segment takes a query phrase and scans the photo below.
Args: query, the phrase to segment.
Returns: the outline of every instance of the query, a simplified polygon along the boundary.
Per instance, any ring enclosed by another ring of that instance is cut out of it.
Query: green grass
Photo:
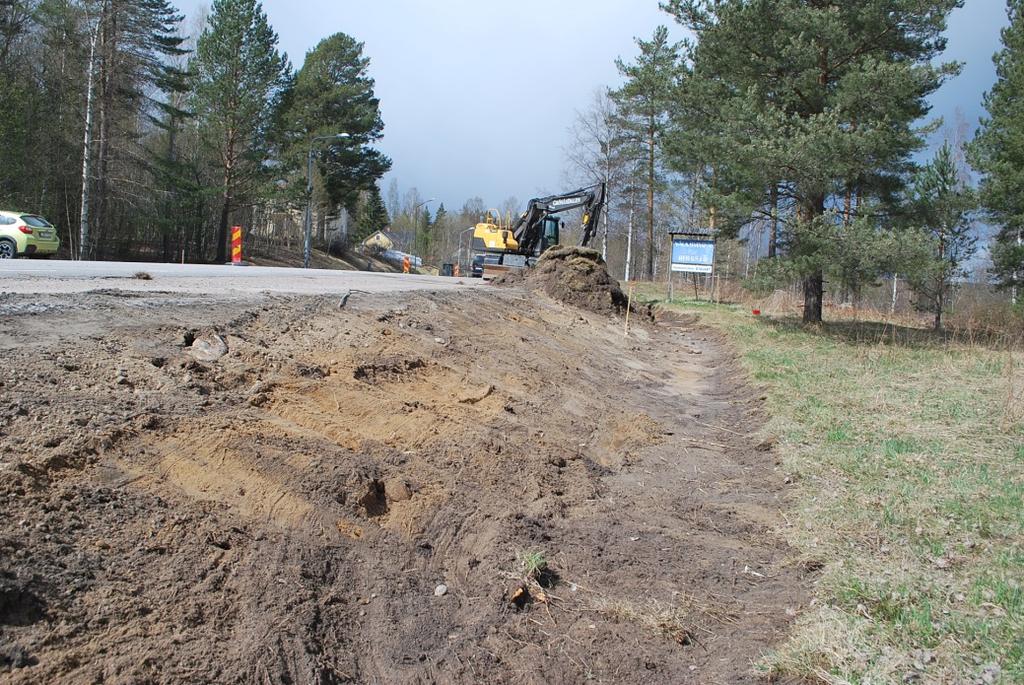
[[[542,551],[531,550],[519,553],[521,567],[524,577],[536,580],[540,579],[541,575],[548,569],[548,563]]]
[[[834,683],[897,683],[913,672],[921,682],[972,682],[998,665],[998,682],[1024,682],[1024,447],[1022,354],[953,343],[916,331],[886,334],[879,323],[843,323],[805,328],[796,321],[753,317],[747,308],[681,302],[670,306],[698,314],[702,321],[723,330],[741,354],[752,380],[765,388],[771,420],[765,431],[777,435],[784,467],[794,478],[795,500],[785,536],[803,556],[826,564],[816,588],[817,601],[803,612],[790,638],[759,665],[768,676]]]

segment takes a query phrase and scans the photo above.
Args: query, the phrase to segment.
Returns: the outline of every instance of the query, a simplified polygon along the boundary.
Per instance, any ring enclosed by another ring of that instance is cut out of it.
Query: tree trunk
[[[609,195],[610,191],[610,169],[611,165],[610,152],[610,143],[604,148],[609,151],[606,155],[605,181],[605,205],[603,214],[602,258],[607,265],[609,230],[609,213],[608,208],[611,204]]]
[[[894,315],[896,308],[897,304],[898,292],[898,273],[894,273],[893,276],[892,292],[890,308],[890,316]]]
[[[82,183],[79,245],[78,259],[87,259],[90,247],[89,223],[91,160],[92,136],[92,105],[94,89],[95,54],[98,37],[98,27],[93,31],[90,41],[90,54],[88,64],[85,122],[83,145]]]
[[[773,183],[770,192],[771,213],[768,246],[768,258],[775,258],[777,253],[777,241],[779,217],[779,212],[778,208],[779,202],[778,184]]]
[[[823,307],[824,285],[822,269],[818,268],[804,279],[804,300],[803,323],[821,323],[823,318]],[[820,195],[811,198],[810,203],[805,206],[805,216],[807,221],[813,221],[824,214],[825,202],[825,195]]]
[[[823,276],[820,270],[804,279],[804,296],[803,323],[821,323],[823,310]]]
[[[223,197],[223,202],[219,225],[217,232],[217,248],[216,252],[215,263],[223,265],[226,261],[226,247],[228,232],[228,226],[230,214],[230,194],[226,191]]]
[[[655,130],[653,120],[649,123],[648,136],[648,176],[647,201],[648,205],[647,248],[646,273],[649,278],[653,280],[655,259],[654,222],[655,176]]]
[[[630,196],[629,209],[627,225],[627,238],[624,273],[624,279],[627,283],[630,279],[631,275],[632,246],[634,229],[635,199],[635,189],[631,187]]]
[[[1012,278],[1011,304],[1016,307],[1018,300],[1018,291],[1019,271],[1014,270]],[[1022,244],[1022,233],[1019,229],[1016,234],[1016,244],[1019,249]]]
[[[115,78],[114,72],[117,48],[117,8],[113,1],[103,3],[103,12],[100,18],[102,45],[100,64],[99,133],[97,156],[97,163],[94,225],[96,229],[92,245],[107,247],[106,237],[109,227],[109,183],[108,183],[111,136],[114,102]],[[97,252],[93,247],[90,252]]]
[[[938,276],[936,285],[934,317],[934,328],[936,332],[940,331],[942,327],[942,313],[944,308],[945,296],[948,285],[945,272],[940,272]],[[939,238],[939,261],[944,264],[946,259],[946,232],[944,227],[943,231]]]

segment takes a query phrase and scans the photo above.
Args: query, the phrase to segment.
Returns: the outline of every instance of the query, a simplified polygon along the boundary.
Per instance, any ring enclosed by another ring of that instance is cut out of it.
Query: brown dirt
[[[611,277],[599,252],[593,249],[571,246],[556,246],[547,250],[539,259],[534,268],[510,271],[494,279],[491,283],[498,286],[523,286],[530,290],[541,291],[563,303],[598,313],[616,314],[623,313],[628,305],[627,296],[623,293],[617,280]]]
[[[614,321],[511,291],[489,290],[454,294],[354,295],[342,310],[335,299],[281,299],[242,307],[169,303],[161,320],[194,320],[188,328],[126,317],[123,308],[96,309],[90,295],[72,296],[66,309],[2,316],[0,327],[39,333],[4,350],[0,420],[0,683],[561,682],[756,683],[751,663],[780,638],[807,598],[808,572],[776,536],[785,497],[773,454],[757,450],[760,409],[719,339],[682,319],[636,328],[627,339]],[[543,552],[549,570],[526,577],[520,560],[529,551]],[[92,331],[69,345],[58,331]]]

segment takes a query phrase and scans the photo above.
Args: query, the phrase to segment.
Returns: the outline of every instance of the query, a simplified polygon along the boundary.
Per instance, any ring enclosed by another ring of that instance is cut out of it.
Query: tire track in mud
[[[621,322],[509,290],[353,300],[343,311],[328,300],[286,299],[228,315],[215,327],[230,352],[214,361],[196,361],[176,327],[113,330],[97,341],[13,353],[26,372],[3,388],[0,489],[12,508],[0,531],[0,597],[18,621],[0,619],[0,681],[319,682],[756,682],[750,663],[781,636],[804,601],[808,575],[775,534],[785,502],[772,454],[754,449],[761,411],[720,340],[686,320],[669,320],[622,335]],[[508,601],[524,580],[519,557],[530,550],[544,554],[552,581],[520,610]]]

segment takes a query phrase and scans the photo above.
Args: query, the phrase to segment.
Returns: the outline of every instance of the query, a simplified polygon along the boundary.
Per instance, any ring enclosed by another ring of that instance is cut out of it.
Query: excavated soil
[[[618,281],[611,277],[599,252],[593,249],[571,246],[554,246],[544,253],[533,268],[509,271],[494,279],[491,283],[498,286],[517,286],[545,293],[560,302],[597,313],[616,314],[624,312],[629,305],[627,297],[622,291]]]
[[[71,296],[60,310],[0,315],[6,342],[0,391],[0,683],[577,683],[757,683],[752,664],[782,636],[807,599],[812,570],[799,564],[777,535],[786,496],[773,453],[758,449],[761,407],[720,340],[687,320],[665,320],[624,334],[619,323],[516,290],[350,297],[343,309],[336,298],[262,300],[243,305],[168,301],[163,312],[134,316],[112,302],[117,294]],[[543,556],[547,569],[528,574],[523,565],[530,552]]]

